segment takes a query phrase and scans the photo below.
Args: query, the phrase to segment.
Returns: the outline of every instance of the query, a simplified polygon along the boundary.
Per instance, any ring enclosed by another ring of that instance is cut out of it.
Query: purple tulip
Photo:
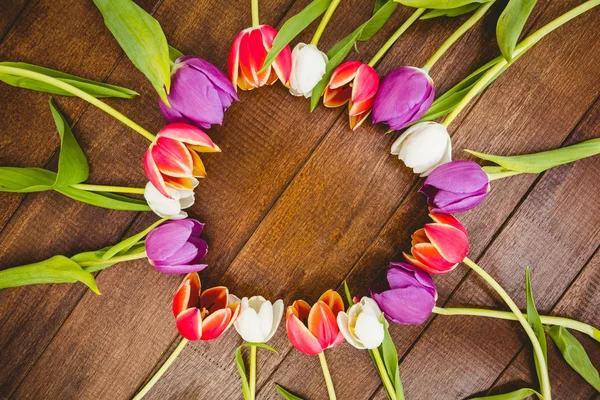
[[[234,87],[224,73],[206,60],[185,56],[176,60],[171,73],[171,84],[170,93],[166,95],[171,107],[166,106],[161,99],[159,102],[160,109],[167,123],[181,122],[193,124],[201,128],[207,129],[213,124],[222,124],[224,113],[234,100],[239,100]]]
[[[479,205],[487,197],[489,190],[489,179],[487,175],[477,163],[471,161],[457,160],[442,165],[436,168],[427,178],[419,191],[425,195],[432,212],[447,214],[461,212],[472,209]]]
[[[435,96],[435,91],[433,85],[433,81],[425,71],[421,69],[407,66],[396,69],[391,72],[382,80],[374,100],[372,111],[372,119],[373,123],[377,123],[382,122],[388,125],[391,130],[400,130],[419,119],[430,108]]]
[[[201,259],[205,257],[208,251],[208,246],[206,242],[198,237],[205,225],[197,221],[189,218],[187,219],[169,221],[164,223],[151,231],[148,235],[145,241],[146,254],[149,261],[159,272],[170,274],[181,274],[201,271],[208,265],[199,263]]]
[[[432,311],[437,299],[437,290],[429,274],[409,264],[401,262],[393,262],[389,264],[387,275],[387,282],[375,286],[370,289],[370,295],[377,303],[387,319],[397,324],[421,324],[428,318]]]

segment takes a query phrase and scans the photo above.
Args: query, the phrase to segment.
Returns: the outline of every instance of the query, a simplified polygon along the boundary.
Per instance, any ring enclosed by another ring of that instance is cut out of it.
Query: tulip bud
[[[412,242],[411,255],[404,253],[405,259],[413,265],[431,274],[440,274],[449,272],[465,259],[469,249],[468,235],[466,230],[462,224],[450,214],[442,214],[430,213],[429,216],[433,219],[435,223],[426,224],[412,235]]]
[[[451,161],[451,141],[445,126],[441,124],[433,122],[422,122],[408,128],[392,145],[391,150],[391,154],[398,155],[398,158],[404,162],[407,167],[412,168],[414,173],[420,174],[420,176],[426,176],[434,170],[438,166]]]
[[[382,312],[376,302],[372,299],[368,297],[363,297],[360,301],[356,303],[349,308],[348,313],[340,312],[337,317],[338,325],[343,336],[351,345],[358,349],[373,349],[379,347],[383,341],[384,337],[384,325],[385,321],[381,321]]]
[[[379,306],[388,320],[397,324],[407,324],[414,325],[423,323],[430,315],[437,299],[437,290],[430,276],[425,272],[409,264],[401,262],[394,262],[389,264],[387,275],[387,282],[375,286],[370,289],[370,294],[372,298]]]
[[[167,123],[181,122],[195,125],[202,128],[210,128],[212,124],[222,125],[224,113],[234,100],[239,100],[235,89],[224,74],[216,67],[203,59],[186,56],[176,60],[171,72],[171,87],[167,97],[170,107],[159,99],[159,107]]]
[[[322,78],[326,71],[326,65],[328,61],[328,57],[315,46],[303,43],[298,43],[292,51],[292,66],[290,78],[290,93],[295,96],[303,96],[307,98],[311,97],[313,89]]]
[[[432,80],[425,70],[413,67],[401,67],[389,73],[382,81],[373,103],[373,113],[372,117],[373,123],[377,123],[382,122],[388,125],[391,130],[400,130],[419,119],[430,108],[435,96],[435,92]]]
[[[148,235],[145,242],[146,255],[151,265],[160,272],[170,274],[179,274],[200,271],[206,268],[207,264],[199,264],[200,260],[205,257],[208,251],[208,245],[204,240],[199,238],[203,228],[204,224],[192,219],[182,219],[184,220],[169,221],[162,224],[152,230]]]
[[[235,329],[246,342],[257,343],[266,343],[271,339],[277,330],[282,318],[284,309],[283,300],[278,300],[273,304],[261,296],[254,296],[249,299],[245,296],[241,301],[241,307],[239,316],[234,324]]]
[[[228,70],[230,80],[236,89],[249,90],[266,85],[270,85],[274,83],[279,79],[285,86],[289,86],[290,75],[292,67],[292,60],[290,47],[287,44],[281,51],[270,66],[263,73],[258,73],[263,66],[263,64],[277,34],[277,30],[271,26],[265,25],[249,28],[244,30],[237,35],[233,41],[228,60]]]
[[[432,212],[446,214],[461,212],[472,209],[479,205],[487,197],[489,190],[489,180],[488,176],[476,162],[459,160],[447,163],[436,168],[427,178],[419,191],[425,195]]]
[[[219,337],[233,325],[239,315],[240,307],[239,298],[229,294],[227,287],[214,287],[201,292],[201,285],[198,273],[194,272],[186,276],[174,295],[172,306],[173,313],[176,319],[177,328],[182,336],[189,340],[212,340]]]
[[[333,108],[341,106],[348,102],[350,122],[351,129],[356,129],[361,125],[370,113],[374,98],[379,86],[379,77],[376,71],[368,65],[357,61],[348,61],[339,65],[333,73],[324,93],[323,103],[327,107]]]
[[[344,337],[340,332],[336,319],[338,314],[345,309],[341,296],[336,292],[328,289],[312,307],[303,300],[298,300],[288,307],[286,314],[286,330],[289,339],[293,346],[299,351],[305,354],[312,355],[318,355],[326,349],[337,345],[344,341]]]
[[[194,203],[194,190],[184,190],[171,188],[167,188],[170,198],[166,197],[149,181],[145,187],[144,196],[149,206],[156,214],[162,218],[169,217],[174,220],[186,218],[188,214],[181,210],[191,207]],[[195,178],[194,187],[196,187],[198,182]]]

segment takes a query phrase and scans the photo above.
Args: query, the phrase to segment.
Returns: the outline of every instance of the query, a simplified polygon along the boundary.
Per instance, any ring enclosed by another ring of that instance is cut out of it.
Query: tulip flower
[[[155,139],[146,152],[144,158],[144,169],[149,180],[166,198],[172,198],[168,191],[169,187],[182,190],[192,190],[196,182],[194,177],[206,177],[206,172],[204,166],[197,152],[220,152],[219,147],[212,141],[208,135],[198,128],[192,125],[181,123],[174,123],[166,126],[160,130]]]
[[[465,259],[469,249],[469,244],[467,231],[460,222],[451,215],[447,214],[432,213],[428,214],[434,221],[434,223],[425,224],[424,227],[416,231],[412,236],[412,241],[411,256],[404,252],[404,256],[408,262],[426,272],[432,274],[439,274],[446,273],[452,270],[461,262]]]
[[[285,86],[289,86],[290,77],[292,66],[292,59],[290,47],[286,46],[278,55],[270,66],[263,73],[258,73],[261,69],[268,53],[272,46],[274,38],[277,34],[277,30],[271,26],[265,25],[261,25],[254,27],[245,29],[236,36],[231,47],[228,63],[229,78],[233,85],[243,90],[249,90],[266,85],[270,85],[274,83],[279,79]]]
[[[233,100],[239,100],[235,89],[225,74],[212,64],[205,60],[188,56],[177,58],[171,70],[171,87],[167,97],[170,107],[159,99],[159,107],[167,123],[182,122],[192,124],[202,128],[208,128],[215,123],[221,126],[225,110],[232,104]]]
[[[388,125],[390,130],[399,130],[403,129],[420,118],[430,108],[435,96],[435,91],[433,86],[433,82],[426,71],[413,67],[401,67],[389,73],[382,81],[373,102],[373,112],[372,117],[373,123],[377,123],[382,122]]]
[[[363,297],[360,301],[350,307],[347,313],[342,311],[337,315],[337,320],[340,331],[346,340],[353,346],[358,349],[374,349],[380,346],[384,338],[384,325],[385,321],[381,321],[382,312],[377,303],[372,299],[368,297]]]
[[[181,335],[188,340],[201,340],[205,341],[215,339],[222,335],[235,321],[239,315],[240,305],[235,296],[230,295],[226,287],[214,287],[201,292],[201,285],[198,273],[194,272],[187,275],[177,290],[173,299],[172,309],[176,320],[177,327]]]
[[[423,122],[412,126],[403,133],[392,145],[390,154],[397,155],[399,159],[403,161],[407,167],[412,168],[414,173],[420,174],[420,176],[427,176],[438,166],[451,161],[451,151],[452,149],[450,137],[445,126],[441,124],[433,122]]]
[[[292,51],[292,68],[290,78],[290,93],[295,96],[304,96],[306,99],[311,97],[313,89],[322,78],[326,71],[326,65],[328,61],[328,56],[312,44],[298,43]]]
[[[476,207],[487,197],[489,190],[489,177],[477,163],[470,161],[457,160],[445,164],[438,167],[428,176],[419,192],[425,195],[432,212],[446,214],[466,211]]]
[[[271,339],[277,330],[282,318],[284,308],[282,299],[278,300],[272,303],[261,296],[254,296],[250,298],[244,297],[241,301],[241,307],[239,316],[234,325],[235,329],[245,341],[253,343],[266,343]]]
[[[386,282],[375,286],[370,289],[370,294],[372,298],[384,313],[386,319],[397,324],[404,324],[415,325],[423,323],[431,314],[437,299],[437,290],[429,274],[412,265],[401,262],[391,262],[388,268]]]
[[[204,240],[199,238],[203,228],[204,224],[192,219],[182,219],[184,220],[168,221],[153,229],[148,235],[145,242],[146,255],[151,265],[160,272],[170,274],[179,274],[200,271],[206,268],[207,264],[200,264],[200,262],[206,255],[208,251],[208,245]]]
[[[341,106],[348,103],[350,122],[351,129],[356,129],[362,124],[370,113],[374,98],[379,86],[379,77],[376,71],[370,66],[357,61],[349,61],[341,64],[333,73],[325,90],[323,102],[326,107],[332,108]]]
[[[150,182],[148,182],[144,191],[144,197],[152,210],[159,216],[163,218],[169,217],[172,219],[182,219],[187,217],[187,213],[181,210],[191,207],[194,203],[195,198],[193,190],[185,190],[170,188],[166,188],[170,197],[165,196]],[[198,182],[194,177],[193,188],[197,186]]]

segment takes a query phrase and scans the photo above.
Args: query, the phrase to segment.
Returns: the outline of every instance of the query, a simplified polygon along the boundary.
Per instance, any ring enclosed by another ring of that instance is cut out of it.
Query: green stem
[[[72,94],[96,106],[134,130],[152,142],[155,140],[155,136],[151,133],[136,123],[105,103],[99,100],[93,96],[67,83],[60,80],[43,74],[14,67],[4,66],[0,66],[0,73],[6,73],[12,75],[25,77],[49,84]]]
[[[115,186],[100,185],[86,184],[75,184],[70,187],[87,191],[98,192],[126,193],[135,194],[144,194],[145,188],[138,188]]]
[[[250,361],[249,370],[249,388],[251,395],[251,400],[254,400],[256,397],[256,363],[257,347],[253,345],[250,345],[250,358],[249,363]]]
[[[129,261],[139,259],[146,258],[147,256],[145,251],[141,251],[143,252],[138,253],[115,257],[111,258],[107,260],[93,261],[83,261],[78,263],[81,267],[85,267],[105,264],[110,263],[117,263]]]
[[[252,19],[252,23],[253,27],[256,27],[260,25],[259,20],[259,13],[258,0],[251,0]]]
[[[136,394],[133,400],[140,400],[145,396],[168,369],[178,356],[188,342],[188,339],[183,338],[173,352],[165,362],[147,384],[143,387],[141,391]]]
[[[514,321],[518,320],[514,313],[506,311],[502,311],[476,308],[446,308],[434,307],[433,312],[440,315],[458,315],[477,316],[501,319]],[[541,321],[544,325],[553,325],[560,326],[581,332],[600,342],[600,330],[592,326],[579,321],[567,318],[561,317],[540,315]]]
[[[472,16],[459,27],[438,49],[425,64],[422,69],[428,72],[450,47],[484,16],[488,9],[493,5],[495,0],[483,4],[474,12]]]
[[[474,262],[468,258],[464,258],[463,262],[484,279],[500,296],[512,311],[518,321],[522,326],[530,340],[533,346],[535,356],[540,367],[540,379],[541,393],[545,400],[551,400],[551,389],[546,360],[540,344],[531,326],[521,311],[508,294],[496,280]]]
[[[385,387],[389,397],[392,400],[397,400],[396,391],[393,384],[390,379],[382,359],[378,348],[376,348],[371,350],[377,367],[383,383]]]
[[[323,374],[326,384],[328,392],[329,398],[331,400],[336,400],[336,395],[332,379],[329,370],[325,356],[324,352],[319,353],[319,358],[322,369]]]
[[[477,82],[446,118],[442,123],[447,127],[475,96],[476,96],[493,80],[497,78],[497,74],[504,68],[511,65],[515,60],[545,36],[561,26],[567,22],[593,8],[600,5],[600,0],[589,0],[560,16],[525,38],[516,46],[513,54],[513,58],[510,62],[503,58],[493,67],[486,72]]]
[[[317,47],[319,41],[328,23],[339,4],[340,4],[341,0],[332,0],[325,13],[312,39],[310,44]]]
[[[507,171],[505,172],[493,173],[487,174],[488,176],[489,181],[491,181],[505,178],[506,177],[514,176],[516,175],[523,174],[523,172],[513,171]]]
[[[372,67],[378,62],[393,45],[408,28],[425,12],[426,8],[417,8],[414,12],[398,29],[384,44],[375,55],[369,62],[368,65]]]

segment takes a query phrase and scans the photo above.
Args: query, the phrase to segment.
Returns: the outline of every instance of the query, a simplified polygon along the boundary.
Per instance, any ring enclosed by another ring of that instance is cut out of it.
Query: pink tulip
[[[374,98],[379,86],[379,77],[376,71],[368,65],[357,61],[347,61],[338,66],[332,75],[324,93],[324,97],[323,102],[326,107],[332,108],[341,106],[348,102],[350,122],[351,129],[355,129],[361,125],[370,113],[373,105]]]
[[[274,83],[279,79],[285,86],[289,87],[289,82],[292,66],[291,50],[287,45],[278,55],[270,66],[263,73],[258,73],[261,69],[268,53],[271,48],[277,32],[276,28],[266,25],[261,25],[256,27],[248,28],[240,32],[235,38],[232,44],[229,56],[228,65],[229,78],[236,89],[249,90],[266,85],[270,85]]]
[[[236,297],[230,296],[227,287],[216,287],[208,289],[201,293],[201,285],[199,275],[195,272],[187,275],[177,290],[173,299],[172,307],[178,329],[182,336],[189,340],[201,340],[205,341],[217,338],[230,328],[238,317],[241,303],[232,301]]]
[[[183,123],[174,123],[166,126],[157,133],[156,139],[147,150],[144,157],[144,167],[149,180],[166,198],[172,198],[168,191],[168,187],[185,190],[192,190],[197,182],[194,177],[206,177],[205,168],[197,152],[220,152],[219,147],[211,140],[209,136],[197,127]]]

